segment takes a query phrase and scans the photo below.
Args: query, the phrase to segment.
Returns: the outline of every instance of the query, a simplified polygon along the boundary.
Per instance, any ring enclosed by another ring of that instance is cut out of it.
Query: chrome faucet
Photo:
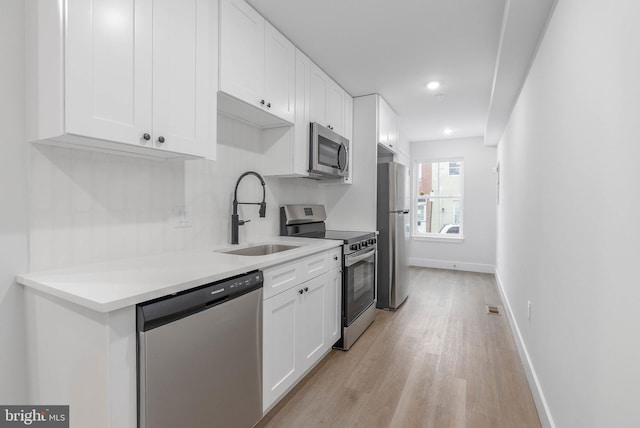
[[[265,186],[265,182],[261,175],[253,171],[247,171],[240,176],[237,181],[234,192],[233,207],[233,212],[231,218],[231,223],[232,227],[231,234],[231,244],[238,244],[239,226],[244,225],[251,220],[239,220],[238,211],[238,204],[258,205],[260,206],[259,211],[259,216],[263,218],[266,216],[266,204],[265,199],[266,193]],[[248,175],[254,175],[260,180],[263,190],[263,198],[262,202],[238,202],[237,197],[237,193],[238,187],[242,179]]]

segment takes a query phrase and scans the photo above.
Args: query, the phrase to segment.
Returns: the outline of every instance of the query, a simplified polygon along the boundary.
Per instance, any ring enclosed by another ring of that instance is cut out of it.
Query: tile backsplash
[[[222,245],[229,242],[231,206],[235,184],[240,174],[250,169],[260,173],[262,163],[268,161],[260,152],[260,130],[221,115],[218,120],[218,161],[196,160],[157,160],[72,149],[46,145],[33,145],[30,154],[30,223],[30,254],[31,270],[35,271],[168,252]],[[258,218],[258,206],[242,204],[239,208],[240,218],[252,220],[240,228],[240,242],[258,241],[279,234],[279,206],[286,203],[326,203],[325,187],[312,180],[266,178],[267,218]],[[245,202],[259,202],[262,198],[262,187],[255,177],[247,176],[238,188],[238,200]],[[174,211],[185,207],[192,223],[190,227],[176,227]]]

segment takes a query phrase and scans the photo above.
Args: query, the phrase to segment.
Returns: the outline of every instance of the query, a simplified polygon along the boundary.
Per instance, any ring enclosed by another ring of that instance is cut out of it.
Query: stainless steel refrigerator
[[[410,229],[409,170],[404,166],[394,162],[377,164],[377,228],[379,232],[378,247],[377,308],[396,310],[407,298],[409,293],[408,256],[408,248]]]

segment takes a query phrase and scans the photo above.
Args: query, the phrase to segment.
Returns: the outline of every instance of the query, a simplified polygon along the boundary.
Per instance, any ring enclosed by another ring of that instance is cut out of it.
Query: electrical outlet
[[[175,206],[173,212],[173,217],[174,227],[179,228],[183,228],[192,227],[191,213],[191,209],[185,206]]]
[[[527,301],[527,318],[530,322],[531,318],[531,311],[532,305],[531,301]]]

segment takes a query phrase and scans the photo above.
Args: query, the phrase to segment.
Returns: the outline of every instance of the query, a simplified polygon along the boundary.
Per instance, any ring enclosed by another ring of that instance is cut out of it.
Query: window
[[[414,235],[447,238],[462,236],[462,213],[463,201],[462,194],[463,180],[462,176],[463,160],[433,160],[416,163],[414,170],[415,207],[413,211],[415,213],[413,229]]]
[[[450,162],[448,163],[449,173],[447,173],[451,176],[456,175],[460,175],[460,162]]]

